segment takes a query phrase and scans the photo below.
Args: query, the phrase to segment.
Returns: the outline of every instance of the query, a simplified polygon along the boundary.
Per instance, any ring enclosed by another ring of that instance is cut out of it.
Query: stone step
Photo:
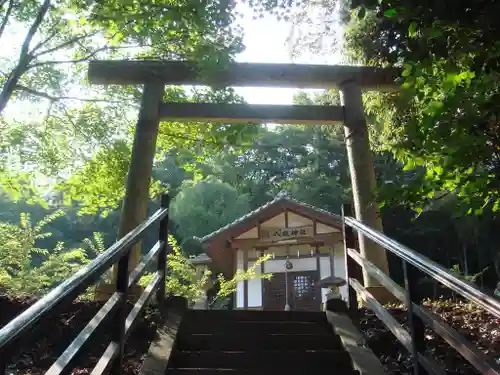
[[[177,339],[176,346],[179,350],[240,350],[253,349],[257,348],[261,350],[310,350],[333,349],[342,349],[341,342],[339,336],[330,333],[310,334],[275,334],[263,335],[256,333],[238,334],[221,332],[212,334],[184,334],[180,332]]]
[[[263,321],[290,321],[301,322],[326,322],[326,316],[324,312],[312,312],[290,311],[261,311],[239,310],[188,310],[185,315],[185,319],[207,319],[211,321]]]
[[[226,332],[237,335],[246,335],[250,333],[259,334],[305,334],[320,334],[332,332],[330,326],[327,322],[307,322],[285,321],[221,321],[197,320],[189,319],[184,319],[179,330],[184,334],[207,334],[219,332]]]
[[[248,370],[237,369],[168,369],[165,375],[276,375],[280,373],[275,369],[246,369]],[[359,371],[353,370],[348,370],[342,371],[338,369],[331,369],[325,368],[323,369],[319,369],[315,371],[311,369],[304,370],[302,369],[287,369],[286,375],[324,375],[327,373],[333,373],[336,375],[360,375]]]
[[[274,371],[288,371],[288,369],[301,369],[304,371],[311,371],[331,369],[335,369],[335,371],[353,371],[350,357],[347,352],[340,350],[304,351],[257,351],[259,350],[234,352],[224,351],[182,351],[178,350],[172,353],[171,361],[168,368],[198,368],[202,369],[206,368],[217,369],[274,369]]]

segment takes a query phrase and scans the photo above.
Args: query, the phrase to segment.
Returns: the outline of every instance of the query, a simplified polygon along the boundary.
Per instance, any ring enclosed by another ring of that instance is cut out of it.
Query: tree
[[[293,57],[300,57],[305,54],[311,54],[315,56],[324,56],[329,59],[333,52],[341,48],[342,38],[342,29],[338,27],[339,23],[343,16],[343,6],[344,0],[310,0],[306,2],[295,1],[290,2],[288,9],[292,23],[292,29],[288,39],[290,44]]]
[[[130,133],[126,138],[119,139],[100,149],[79,168],[74,171],[69,178],[63,179],[55,189],[63,192],[67,204],[72,200],[79,201],[81,213],[92,214],[99,212],[105,215],[118,207],[123,199],[125,192],[124,184],[130,163],[130,158],[132,138]],[[228,144],[237,144],[247,143],[255,136],[257,128],[246,124],[196,123],[161,122],[157,142],[157,151],[154,162],[159,166],[168,153],[176,162],[183,164],[190,164],[194,160],[200,161],[211,153],[219,151]],[[173,91],[168,89],[164,100],[169,101],[185,102],[189,101],[200,102],[225,102],[231,103],[243,101],[233,90],[215,90],[201,89],[190,95],[177,89]],[[153,179],[150,190],[150,196],[155,197],[164,189],[158,181]],[[171,150],[178,150],[180,154],[174,156]],[[130,132],[134,129],[131,125]]]
[[[26,295],[40,297],[68,278],[89,261],[105,251],[102,233],[94,233],[92,238],[85,238],[82,248],[69,248],[62,242],[57,242],[54,248],[43,248],[38,246],[40,241],[51,237],[52,233],[43,230],[48,224],[57,222],[63,215],[63,211],[56,211],[33,226],[29,214],[22,214],[17,225],[4,222],[0,222],[0,233],[4,240],[0,252],[0,292],[17,296]],[[212,279],[211,272],[207,271],[202,278],[198,279],[194,268],[190,262],[190,257],[183,254],[177,244],[176,240],[170,235],[169,242],[172,252],[168,256],[168,268],[169,272],[166,278],[166,289],[169,294],[187,298],[191,302],[196,302],[203,294]],[[216,275],[217,285],[218,290],[213,301],[226,298],[236,290],[236,285],[240,281],[258,277],[269,278],[268,274],[263,275],[257,274],[257,270],[261,263],[270,257],[263,257],[257,261],[253,267],[246,271],[238,271],[232,279],[227,280],[221,275]],[[140,284],[147,284],[153,275],[146,275],[141,279]],[[92,292],[90,287],[80,298],[91,298]],[[109,281],[111,276],[108,271],[101,279]]]
[[[33,226],[29,214],[21,214],[18,225],[0,221],[0,232],[4,240],[0,249],[0,289],[7,294],[41,296],[76,272],[81,266],[89,262],[91,256],[94,256],[104,248],[100,234],[96,234],[93,241],[88,239],[86,243],[92,246],[88,249],[96,254],[89,254],[85,248],[67,248],[63,242],[57,242],[54,248],[49,249],[39,247],[39,241],[51,237],[52,233],[43,231],[45,227],[63,215],[63,211],[55,211]]]
[[[406,187],[404,199],[421,209],[426,200],[433,199],[442,191],[450,191],[456,193],[467,207],[467,213],[479,212],[489,205],[496,211],[499,207],[498,156],[497,96],[498,88],[497,78],[498,48],[496,36],[500,31],[500,24],[494,15],[500,5],[493,1],[487,1],[464,7],[461,2],[446,1],[435,4],[428,2],[381,2],[376,6],[368,2],[362,1],[358,3],[367,10],[361,21],[352,19],[353,27],[347,37],[348,48],[369,64],[404,67],[402,82],[403,93],[399,96],[388,95],[374,104],[373,112],[378,112],[377,119],[385,125],[384,143],[386,149],[392,151],[410,170],[420,166],[425,168],[426,172],[418,184]]]
[[[342,130],[340,126],[322,125],[291,126],[283,125],[270,130],[266,128],[257,129],[256,140],[252,145],[238,148],[232,145],[214,156],[207,159],[204,173],[211,174],[235,187],[240,193],[249,196],[252,209],[255,209],[271,200],[283,189],[287,189],[299,200],[340,213],[340,205],[346,201],[349,187],[345,149],[341,134]],[[340,105],[339,91],[332,90],[312,94],[301,92],[294,97],[294,103],[300,105]]]
[[[176,240],[170,235],[169,240],[171,251],[167,258],[167,270],[165,291],[169,295],[179,296],[187,299],[189,303],[194,303],[202,299],[207,289],[214,287],[218,290],[209,303],[213,305],[228,297],[236,291],[238,282],[256,278],[263,278],[268,279],[273,275],[269,274],[258,274],[257,271],[262,263],[270,258],[269,254],[260,258],[246,271],[238,270],[235,274],[232,279],[227,279],[221,274],[215,275],[216,279],[216,285],[213,285],[212,278],[212,272],[207,269],[199,278],[196,272],[195,267],[191,264],[190,257],[185,255],[177,245]],[[152,273],[144,276],[140,279],[139,284],[146,286],[153,276]]]
[[[241,32],[234,24],[233,3],[224,1],[210,0],[195,3],[141,1],[130,4],[119,2],[90,3],[86,1],[38,2],[19,2],[15,0],[0,1],[0,39],[23,39],[19,51],[13,46],[12,52],[3,56],[0,62],[0,135],[0,183],[3,189],[14,197],[20,194],[35,199],[47,186],[34,187],[33,180],[46,181],[48,177],[53,178],[43,185],[65,182],[69,176],[85,174],[85,168],[95,168],[94,156],[102,152],[99,162],[109,158],[127,160],[125,150],[130,147],[130,130],[133,126],[140,90],[132,87],[89,87],[83,84],[86,64],[90,59],[151,58],[195,60],[200,63],[209,78],[211,69],[222,66],[241,50]],[[162,123],[160,148],[179,143],[188,135],[202,145],[225,140],[243,132],[241,126],[226,126],[223,131],[220,125],[201,127],[192,124]],[[164,99],[168,101],[205,100],[222,100],[233,95],[222,90],[196,90],[193,95],[187,95],[181,88],[169,88]],[[28,118],[20,114],[20,105],[30,106],[34,114]],[[105,204],[110,203],[115,209],[121,198],[119,191],[116,199],[105,198]],[[74,198],[66,190],[67,199],[78,199],[82,195],[74,191]],[[123,183],[123,174],[114,180]],[[92,203],[99,201],[94,197]]]
[[[465,6],[463,2],[443,1],[438,3],[414,1],[383,1],[359,0],[351,2],[340,0],[308,2],[307,6],[316,12],[299,12],[296,20],[302,22],[298,27],[312,23],[315,27],[296,42],[299,50],[316,52],[321,46],[322,40],[338,37],[339,25],[345,26],[344,40],[340,44],[345,62],[390,67],[401,67],[404,71],[401,79],[402,93],[370,93],[365,95],[365,105],[373,129],[372,142],[379,150],[392,152],[396,159],[404,163],[408,171],[413,171],[419,177],[399,191],[400,201],[421,210],[427,201],[435,199],[443,191],[455,192],[471,213],[490,205],[496,210],[498,206],[498,156],[497,96],[498,36],[500,25],[495,16],[499,6],[496,1],[485,1]],[[320,16],[313,19],[312,14]]]
[[[205,180],[194,182],[184,187],[173,200],[171,204],[171,218],[176,226],[176,232],[181,239],[180,244],[187,253],[194,254],[201,252],[195,245],[190,242],[193,236],[203,236],[210,233],[248,213],[250,209],[248,197],[241,195],[230,185],[210,177]]]
[[[227,61],[228,56],[240,49],[239,31],[232,28],[233,17],[231,13],[233,5],[229,2],[207,0],[195,3],[187,2],[154,2],[143,0],[131,4],[117,1],[88,3],[82,0],[54,2],[50,0],[21,2],[14,0],[5,0],[0,3],[0,38],[19,37],[24,28],[24,35],[17,58],[11,59],[4,67],[0,93],[0,115],[10,99],[17,95],[27,95],[46,99],[53,102],[70,99],[63,86],[67,74],[66,67],[84,63],[91,59],[98,58],[104,54],[118,56],[147,56],[151,58],[185,59]]]
[[[205,165],[201,167],[207,175],[211,175],[233,186],[241,194],[249,197],[251,209],[255,209],[273,199],[281,190],[286,189],[292,193],[294,197],[307,203],[340,213],[340,205],[346,201],[349,185],[344,143],[337,137],[331,126],[290,126],[282,125],[271,130],[263,129],[258,133],[257,140],[252,146],[245,150],[233,149],[228,149],[206,160]]]

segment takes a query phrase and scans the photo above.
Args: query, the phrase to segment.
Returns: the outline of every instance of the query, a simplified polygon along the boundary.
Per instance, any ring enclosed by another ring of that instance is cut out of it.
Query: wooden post
[[[376,184],[373,157],[370,149],[368,132],[362,100],[362,93],[359,85],[354,81],[345,81],[341,87],[341,99],[345,109],[344,129],[353,194],[353,199],[356,218],[362,222],[379,231],[383,231],[379,208],[374,195]],[[385,273],[389,273],[386,251],[382,247],[367,239],[363,235],[359,235],[359,246],[361,254],[374,264]],[[364,271],[365,286],[383,303],[388,294],[384,288]]]
[[[125,197],[123,201],[117,240],[120,239],[146,219],[149,199],[149,190],[156,147],[156,142],[159,124],[159,110],[162,102],[164,91],[164,84],[152,83],[144,86],[139,115],[136,127],[129,168],[127,176]],[[114,285],[98,284],[96,288],[95,299],[100,300],[107,300],[114,291]],[[133,247],[130,253],[128,271],[133,270],[141,260],[141,241]],[[113,283],[116,283],[117,275],[117,264],[113,268]],[[128,291],[132,298],[135,289],[140,289],[136,284]]]
[[[129,275],[128,269],[129,259],[132,249],[129,249],[126,254],[121,257],[117,264],[116,281],[116,292],[120,294],[119,306],[117,310],[116,315],[112,322],[112,327],[111,331],[112,339],[112,343],[118,347],[118,352],[115,359],[113,360],[110,372],[113,375],[122,375],[123,363],[125,348],[125,324],[127,316],[128,277]]]
[[[330,276],[334,276],[335,274],[335,243],[333,243],[330,247],[329,245],[329,249],[330,265]]]
[[[159,110],[162,102],[164,91],[164,85],[160,83],[149,83],[144,86],[139,116],[136,127],[126,185],[126,191],[122,206],[122,211],[117,239],[120,239],[146,219],[149,199],[149,190],[156,147],[156,142],[159,124]],[[134,246],[130,253],[128,269],[133,270],[139,262],[141,257],[141,242]],[[96,300],[106,300],[115,290],[109,285],[101,284],[96,287]],[[117,274],[116,264],[113,268],[113,282],[116,282]],[[135,293],[129,289],[129,294],[132,298]],[[140,289],[137,285],[133,289]]]
[[[246,278],[243,282],[244,292],[244,310],[248,309],[249,289],[248,281]],[[243,251],[243,267],[245,272],[248,271],[248,252],[249,250],[245,248],[245,249],[241,250]]]
[[[159,124],[159,110],[162,100],[164,92],[164,88],[163,84],[146,84],[144,87],[139,117],[136,128],[134,141],[132,149],[131,158],[126,185],[126,193],[123,202],[122,211],[118,235],[118,240],[138,225],[146,218],[149,199],[149,191],[154,158],[156,150],[156,142]],[[138,264],[140,257],[140,244],[133,249],[130,260],[129,269],[133,269]]]
[[[423,321],[419,316],[415,314],[413,304],[420,305],[422,301],[423,297],[418,284],[420,279],[419,271],[413,266],[402,260],[402,265],[404,273],[404,278],[406,294],[406,302],[408,318],[408,324],[411,336],[411,342],[413,366],[413,371],[414,375],[427,375],[428,373],[419,361],[419,354],[424,354],[426,349],[425,338],[425,325]]]
[[[163,244],[158,254],[158,260],[157,269],[160,274],[161,272],[161,281],[156,294],[156,297],[159,308],[163,318],[165,318],[165,286],[167,267],[167,253],[169,249],[168,238],[168,230],[169,214],[160,221],[159,236],[159,241]],[[161,209],[169,209],[170,199],[169,195],[165,194],[161,196]]]
[[[232,251],[231,247],[231,243],[227,240],[226,239],[225,246],[225,252],[230,251],[230,254],[232,254],[233,266],[233,272],[231,276],[232,277],[234,277],[237,271],[238,267],[237,268],[238,262],[238,250]],[[236,286],[236,290],[232,293],[231,298],[231,302],[232,306],[229,310],[236,310],[238,307],[238,300],[237,302],[238,296],[238,283]]]
[[[319,246],[317,245],[315,245],[314,251],[314,255],[316,259],[316,269],[318,273],[320,280],[321,278],[321,263]]]
[[[350,279],[354,279],[363,284],[363,275],[360,266],[348,255],[348,249],[353,249],[358,250],[355,235],[353,229],[345,224],[344,217],[352,215],[352,209],[350,204],[344,204],[342,207],[342,222],[343,226],[344,248],[345,269],[346,273],[346,280],[348,288],[348,302],[349,314],[354,324],[359,324],[358,298],[355,289],[351,286]]]

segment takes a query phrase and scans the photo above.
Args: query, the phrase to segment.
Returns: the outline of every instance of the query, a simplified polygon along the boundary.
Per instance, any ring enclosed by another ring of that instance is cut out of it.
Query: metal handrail
[[[74,295],[82,292],[95,281],[125,253],[132,246],[138,242],[143,234],[149,227],[165,217],[168,213],[168,209],[160,209],[149,218],[85,266],[83,267],[71,277],[59,285],[14,319],[0,329],[0,349],[11,341],[19,337],[22,333],[31,328],[42,318],[44,314],[50,311],[60,303]]]
[[[345,223],[365,236],[397,256],[433,278],[455,292],[465,297],[493,315],[500,318],[500,302],[499,300],[484,293],[468,282],[460,279],[455,276],[447,269],[423,255],[392,239],[380,232],[362,223],[356,219],[351,217],[344,217]]]
[[[119,312],[111,323],[112,340],[105,354],[98,362],[106,368],[113,366],[115,375],[121,373],[121,365],[123,358],[123,345],[139,313],[144,308],[155,290],[161,313],[165,295],[166,255],[168,248],[167,242],[168,234],[168,211],[169,199],[168,195],[162,195],[160,209],[65,281],[56,287],[30,307],[0,329],[0,375],[4,371],[9,359],[14,353],[14,348],[19,340],[23,338],[33,330],[42,319],[47,317],[73,301],[113,265],[118,264],[117,272],[116,291],[52,366],[46,374],[59,375],[67,370],[75,359],[76,354],[95,332],[95,328],[109,318],[114,311]],[[147,230],[159,222],[159,237],[157,242],[132,272],[128,272],[128,264],[132,247],[141,240]],[[128,290],[139,278],[145,271],[148,264],[157,257],[158,262],[155,276],[138,299],[130,313],[126,316]]]
[[[358,297],[364,302],[386,326],[411,354],[415,375],[446,375],[445,369],[426,352],[426,327],[431,329],[447,343],[476,369],[483,374],[500,375],[500,367],[498,363],[480,350],[457,330],[422,305],[424,294],[419,284],[422,274],[427,275],[456,293],[463,296],[494,316],[500,317],[500,301],[477,289],[473,284],[461,279],[439,264],[374,229],[351,217],[352,209],[349,203],[343,206],[343,227],[346,270],[348,285],[349,312],[354,321],[359,323]],[[359,251],[358,243],[355,238],[355,231],[361,237],[367,238],[401,259],[404,276],[404,288],[395,282],[388,274],[380,269]],[[362,284],[365,277],[373,278],[406,307],[408,329],[402,326],[371,293],[371,288]]]

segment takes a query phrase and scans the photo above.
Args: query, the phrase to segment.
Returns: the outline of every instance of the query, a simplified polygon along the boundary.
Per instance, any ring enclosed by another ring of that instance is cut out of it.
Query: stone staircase
[[[185,313],[179,326],[166,371],[166,375],[216,375],[227,374],[264,375],[279,374],[306,375],[324,374],[328,372],[343,375],[358,375],[360,372],[354,370],[350,355],[343,347],[339,336],[334,333],[323,312],[248,311],[230,311],[190,310]]]

